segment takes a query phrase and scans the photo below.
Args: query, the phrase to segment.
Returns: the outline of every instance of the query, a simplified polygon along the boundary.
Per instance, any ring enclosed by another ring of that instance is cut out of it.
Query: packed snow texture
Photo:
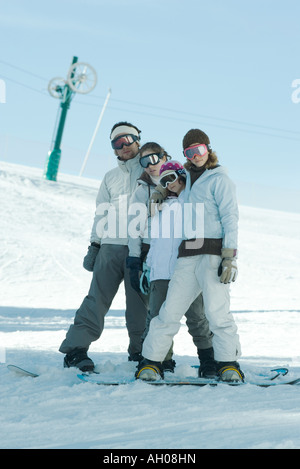
[[[248,384],[237,388],[224,385],[216,387],[154,387],[138,381],[127,386],[104,387],[78,381],[77,370],[62,368],[63,355],[57,351],[87,290],[92,276],[82,268],[82,261],[87,249],[95,208],[95,200],[100,181],[59,174],[58,182],[45,181],[40,170],[0,162],[0,362],[0,448],[84,448],[127,449],[284,448],[300,448],[300,386],[283,386],[260,388]],[[266,372],[276,366],[288,366],[290,378],[300,377],[299,333],[300,329],[300,214],[259,209],[240,206],[239,273],[237,281],[231,288],[233,313],[238,326],[243,353],[240,363],[247,378],[254,377],[258,370]],[[135,364],[127,360],[128,339],[124,319],[124,292],[122,284],[106,318],[105,329],[101,339],[91,345],[89,353],[103,377],[118,379],[134,376]],[[197,363],[196,351],[183,320],[181,330],[175,338],[176,377],[196,376],[197,370],[189,366]],[[8,362],[41,374],[38,378],[19,377],[7,369]]]

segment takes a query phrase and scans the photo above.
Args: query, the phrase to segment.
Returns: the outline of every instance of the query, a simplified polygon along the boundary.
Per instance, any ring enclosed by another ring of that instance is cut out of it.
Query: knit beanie
[[[207,145],[210,150],[210,141],[208,136],[202,131],[198,129],[190,129],[186,134],[183,139],[183,142],[182,142],[184,150],[190,146],[196,143],[203,144]]]
[[[173,160],[171,161],[169,161],[163,164],[160,169],[160,175],[165,172],[174,172],[174,171],[179,175],[186,177],[186,172],[183,166],[180,162]]]

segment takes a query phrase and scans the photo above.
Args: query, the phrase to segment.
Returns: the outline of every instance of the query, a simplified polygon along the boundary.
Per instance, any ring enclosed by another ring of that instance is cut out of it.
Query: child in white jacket
[[[209,137],[199,129],[191,129],[183,139],[184,154],[188,161],[185,166],[188,171],[185,193],[185,203],[192,205],[194,219],[197,214],[197,204],[203,205],[203,238],[186,239],[181,243],[174,273],[169,285],[167,297],[157,316],[151,320],[149,331],[143,345],[142,354],[144,359],[137,377],[143,379],[156,379],[163,375],[160,364],[174,337],[180,327],[180,321],[184,312],[199,293],[203,293],[205,311],[213,336],[214,357],[217,363],[217,376],[223,381],[240,381],[244,379],[237,360],[241,353],[236,324],[230,310],[230,299],[229,288],[230,282],[235,281],[237,274],[236,257],[237,253],[238,211],[234,185],[218,162],[217,155],[211,150]],[[188,215],[183,224],[192,225],[193,219]]]
[[[151,238],[150,247],[147,258],[147,264],[150,268],[150,281],[154,281],[158,279],[170,279],[174,271],[176,262],[178,255],[178,249],[182,240],[182,232],[184,193],[186,182],[186,173],[182,165],[176,161],[172,161],[163,165],[160,172],[163,188],[168,190],[168,195],[161,206],[156,208],[155,213],[151,223]]]

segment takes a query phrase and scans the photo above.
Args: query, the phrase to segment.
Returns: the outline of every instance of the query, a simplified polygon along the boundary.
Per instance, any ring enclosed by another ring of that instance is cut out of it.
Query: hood
[[[137,182],[140,184],[145,185],[149,185],[155,187],[156,185],[151,178],[149,174],[144,171],[140,177]]]

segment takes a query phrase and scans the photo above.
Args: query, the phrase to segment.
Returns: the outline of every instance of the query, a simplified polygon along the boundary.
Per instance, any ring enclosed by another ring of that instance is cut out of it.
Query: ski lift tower
[[[58,77],[53,78],[49,83],[48,90],[51,96],[61,100],[59,111],[59,117],[58,124],[56,128],[56,135],[52,143],[52,147],[48,153],[44,175],[45,179],[56,181],[61,154],[61,143],[67,112],[70,107],[71,102],[76,92],[77,93],[86,94],[93,90],[97,82],[97,74],[93,67],[86,63],[82,62],[78,62],[78,58],[74,56],[66,80],[64,78]]]

